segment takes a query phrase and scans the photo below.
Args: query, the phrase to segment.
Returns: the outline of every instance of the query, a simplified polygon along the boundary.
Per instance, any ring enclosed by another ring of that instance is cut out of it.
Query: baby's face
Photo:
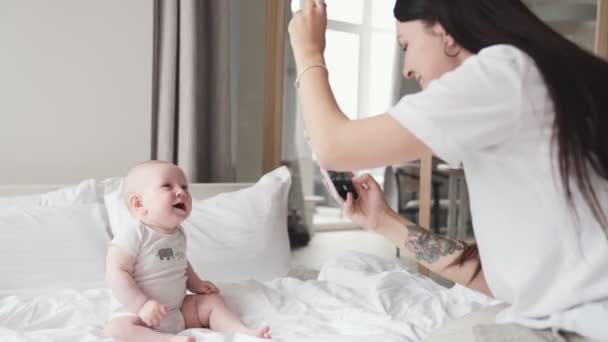
[[[146,224],[166,230],[172,230],[186,219],[192,211],[192,199],[188,189],[187,179],[181,169],[174,165],[169,164],[151,165],[146,172],[146,181],[141,192],[141,198],[144,211],[144,216],[139,218]]]

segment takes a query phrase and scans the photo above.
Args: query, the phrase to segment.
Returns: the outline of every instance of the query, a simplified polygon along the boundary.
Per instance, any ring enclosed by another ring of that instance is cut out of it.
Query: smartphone
[[[320,169],[322,175],[325,180],[326,185],[331,188],[329,189],[333,194],[338,196],[345,201],[349,192],[352,193],[354,200],[358,199],[358,194],[352,181],[352,176],[350,172],[340,172],[328,170]]]
[[[334,197],[339,197],[346,201],[348,192],[352,193],[355,200],[358,199],[358,194],[352,181],[352,177],[350,172],[341,172],[326,170],[320,167],[321,174],[328,189]],[[308,132],[304,129],[304,135],[307,142],[310,143]],[[313,158],[316,159],[316,158],[313,152]]]

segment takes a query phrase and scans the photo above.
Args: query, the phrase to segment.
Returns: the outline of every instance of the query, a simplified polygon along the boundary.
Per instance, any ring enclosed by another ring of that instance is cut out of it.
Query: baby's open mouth
[[[173,207],[181,210],[186,211],[186,207],[184,203],[178,203],[174,205],[173,206]]]

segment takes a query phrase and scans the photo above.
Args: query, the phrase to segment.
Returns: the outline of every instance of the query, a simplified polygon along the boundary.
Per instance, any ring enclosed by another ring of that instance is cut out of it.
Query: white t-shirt
[[[591,213],[577,189],[573,186],[574,202],[578,210],[578,220],[566,201],[557,162],[557,146],[552,146],[554,108],[543,79],[533,60],[526,54],[513,46],[497,45],[484,49],[464,62],[461,66],[429,84],[424,91],[403,97],[389,113],[434,151],[436,155],[453,165],[463,164],[469,188],[474,229],[487,284],[496,298],[513,304],[497,316],[497,322],[515,322],[534,328],[557,328],[575,332],[593,339],[608,341],[608,240],[606,234]],[[591,181],[604,211],[608,213],[608,183],[595,176]]]
[[[171,311],[179,311],[186,295],[186,271],[187,267],[186,246],[186,235],[180,226],[172,234],[164,234],[154,230],[142,224],[120,230],[110,243],[122,248],[136,258],[136,262],[134,266],[133,277],[136,283],[148,298],[154,299],[160,303],[168,306]],[[127,310],[113,297],[111,315]]]

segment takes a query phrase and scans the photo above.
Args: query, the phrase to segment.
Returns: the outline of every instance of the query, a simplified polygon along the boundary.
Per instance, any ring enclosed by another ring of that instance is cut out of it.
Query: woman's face
[[[447,34],[441,25],[437,23],[430,26],[421,20],[416,20],[405,22],[397,22],[398,41],[404,52],[404,63],[403,74],[407,79],[412,78],[417,80],[423,89],[427,87],[430,82],[440,77],[445,73],[454,69],[460,65],[466,58],[470,56],[470,53],[459,47],[452,37]],[[447,54],[453,55],[460,51],[455,57],[449,57]]]

